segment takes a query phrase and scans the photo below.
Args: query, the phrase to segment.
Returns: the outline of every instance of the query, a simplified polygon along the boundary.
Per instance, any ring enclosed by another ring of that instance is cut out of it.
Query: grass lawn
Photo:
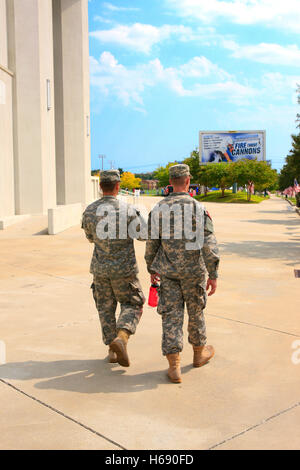
[[[157,195],[157,190],[155,189],[151,190],[143,190],[146,192],[142,195],[144,196],[161,196],[161,191],[159,188],[159,194]]]
[[[225,191],[225,197],[222,198],[222,191],[212,191],[206,196],[202,195],[200,196],[196,196],[196,199],[202,202],[207,202],[228,203],[232,203],[253,204],[257,204],[270,198],[268,197],[264,197],[256,195],[251,195],[251,201],[247,201],[247,192],[239,192],[233,195],[232,191]]]

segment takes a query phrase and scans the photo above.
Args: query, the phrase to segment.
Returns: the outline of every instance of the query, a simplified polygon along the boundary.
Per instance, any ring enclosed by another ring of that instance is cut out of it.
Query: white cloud
[[[215,99],[245,104],[250,99],[258,93],[247,85],[240,84],[230,75],[204,57],[196,57],[177,68],[163,66],[158,58],[147,63],[138,65],[132,68],[128,68],[118,62],[110,52],[104,52],[98,61],[91,56],[91,84],[99,90],[104,96],[116,96],[125,106],[129,105],[143,107],[143,95],[146,90],[159,86],[164,87],[181,97],[202,97],[206,99]]]
[[[195,57],[187,63],[179,67],[178,73],[183,77],[199,78],[204,77],[212,76],[216,77],[221,80],[232,79],[232,76],[215,64],[214,64],[205,57],[201,56],[202,57]]]
[[[94,21],[103,23],[107,24],[111,24],[112,22],[112,20],[110,20],[99,15],[97,15],[93,17]]]
[[[249,99],[253,98],[258,94],[256,90],[249,86],[240,84],[234,80],[228,80],[230,81],[216,83],[204,84],[196,84],[194,88],[191,92],[191,96],[201,96],[204,98],[215,99],[229,101],[238,105],[242,104],[244,105],[249,104]]]
[[[282,45],[270,43],[262,43],[254,45],[240,45],[233,41],[224,39],[222,42],[222,46],[232,51],[232,57],[240,59],[247,59],[253,61],[260,62],[265,64],[278,65],[293,66],[300,67],[300,49],[295,45],[282,46]]]
[[[158,27],[148,24],[136,23],[132,25],[117,25],[109,29],[91,32],[90,35],[104,44],[115,44],[119,46],[129,48],[142,53],[149,54],[153,46],[171,38],[173,36],[178,40],[182,42],[197,41],[202,45],[211,46],[220,46],[231,51],[231,56],[238,59],[244,59],[271,65],[279,65],[300,67],[300,48],[295,44],[285,46],[274,43],[262,43],[251,45],[240,45],[228,35],[222,36],[216,32],[214,28],[208,27],[199,27],[195,29],[181,25],[165,25]],[[95,17],[95,20],[110,22],[101,17]]]
[[[297,83],[300,83],[300,75],[296,76],[292,75],[285,75],[277,72],[275,73],[265,73],[262,78],[262,85],[265,89],[264,94],[270,94],[273,101],[283,100],[287,103],[293,103],[295,106],[297,103],[297,95],[296,93]]]
[[[213,23],[218,19],[224,19],[228,22],[245,25],[259,24],[266,27],[278,28],[284,30],[300,33],[300,4],[299,0],[231,0],[227,1],[223,0],[165,0],[166,4],[173,9],[180,15],[187,18],[196,19],[207,24]]]
[[[128,69],[123,65],[118,63],[114,56],[109,52],[103,52],[99,60],[99,61],[92,57],[90,58],[91,80],[91,84],[99,89],[100,92],[106,96],[111,95],[116,96],[121,100],[124,105],[134,104],[143,105],[142,94],[147,86],[153,86],[153,81],[145,75],[145,71],[140,68],[138,69]]]
[[[126,25],[118,25],[111,29],[95,31],[90,33],[91,37],[93,37],[104,43],[116,44],[123,47],[127,47],[143,53],[149,54],[153,46],[165,40],[169,39],[172,35],[176,35],[181,41],[186,41],[192,38],[193,34],[191,29],[185,26],[169,25],[165,25],[158,27],[147,24],[136,23],[130,26]]]
[[[120,7],[115,5],[108,2],[104,2],[102,5],[104,8],[110,11],[116,12],[121,11],[140,11],[140,9],[139,8],[131,7]]]

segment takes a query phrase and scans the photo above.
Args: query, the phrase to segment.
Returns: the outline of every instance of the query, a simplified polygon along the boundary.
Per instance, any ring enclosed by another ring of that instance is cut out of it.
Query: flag
[[[294,181],[294,190],[296,193],[300,192],[300,184],[299,186],[298,182],[296,178]]]
[[[291,198],[294,194],[294,187],[291,187],[290,185],[290,187],[284,190],[283,194],[286,195],[290,196]]]

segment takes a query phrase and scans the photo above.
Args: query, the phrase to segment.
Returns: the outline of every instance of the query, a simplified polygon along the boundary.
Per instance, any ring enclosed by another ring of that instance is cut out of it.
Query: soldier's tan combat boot
[[[180,357],[179,353],[174,353],[176,354],[170,354],[166,356],[169,362],[169,367],[168,374],[167,374],[169,378],[172,383],[180,383],[182,382],[180,364]]]
[[[118,363],[117,356],[115,352],[110,348],[109,347],[108,355],[108,359],[109,363]]]
[[[127,351],[127,345],[130,335],[129,331],[122,329],[120,330],[119,330],[117,338],[111,343],[110,348],[116,355],[117,357],[117,361],[121,366],[125,367],[129,367],[130,363]]]
[[[207,346],[198,346],[200,347],[193,346],[194,352],[193,366],[197,368],[201,367],[208,363],[215,353],[214,347],[209,345]]]

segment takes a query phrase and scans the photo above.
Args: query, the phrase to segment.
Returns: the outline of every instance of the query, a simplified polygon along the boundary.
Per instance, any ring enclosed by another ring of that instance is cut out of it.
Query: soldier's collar
[[[108,198],[111,199],[117,199],[117,197],[112,195],[104,195],[106,196],[102,196],[102,200],[103,198],[108,199]]]
[[[170,196],[177,195],[175,196],[180,195],[189,195],[189,193],[187,192],[174,192],[170,194]]]

